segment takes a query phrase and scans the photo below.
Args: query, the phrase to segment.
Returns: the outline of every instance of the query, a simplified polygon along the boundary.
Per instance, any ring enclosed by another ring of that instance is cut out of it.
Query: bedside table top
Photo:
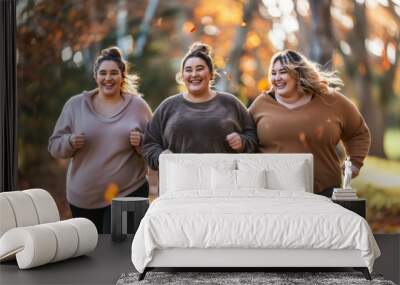
[[[149,198],[139,197],[117,197],[112,199],[112,202],[116,201],[119,202],[132,202],[141,201],[145,201],[149,200]]]
[[[355,202],[362,201],[366,201],[366,199],[364,198],[360,198],[344,199],[337,199],[329,198],[333,201],[348,201]]]

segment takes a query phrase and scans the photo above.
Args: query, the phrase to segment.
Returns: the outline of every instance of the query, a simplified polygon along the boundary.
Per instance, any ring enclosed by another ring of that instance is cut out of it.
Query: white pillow
[[[230,190],[228,191],[236,190],[236,184],[237,186],[236,179],[236,170],[224,169],[220,169],[212,168],[211,172],[212,190]]]
[[[205,191],[212,191],[212,169],[223,169],[227,170],[231,169],[235,169],[236,164],[236,160],[228,159],[221,159],[211,160],[205,156],[204,159],[193,160],[186,158],[178,158],[167,161],[166,168],[167,175],[166,176],[166,191],[190,191],[195,190],[204,192]],[[201,154],[198,155],[201,159]]]
[[[239,190],[243,188],[266,188],[266,170],[233,170],[217,169],[213,168],[211,172],[212,182],[212,190],[228,190],[232,191],[235,190]]]
[[[267,177],[266,175],[267,173],[265,169],[261,170],[236,170],[236,174],[237,188],[267,188]]]
[[[167,187],[168,191],[184,191],[196,189],[210,189],[211,185],[211,179],[210,174],[211,168],[202,166],[188,165],[173,163],[169,163],[168,172]]]
[[[308,183],[306,174],[306,170],[307,164],[303,161],[284,160],[276,161],[278,160],[246,159],[242,159],[238,160],[238,170],[256,171],[265,170],[266,178],[266,188],[274,190],[304,191],[308,190]]]
[[[270,169],[267,170],[267,182],[268,180],[267,187],[269,189],[278,190],[297,191],[301,191],[306,192],[307,186],[307,182],[304,169],[304,163],[298,163],[300,164],[295,164],[289,169],[280,168]]]

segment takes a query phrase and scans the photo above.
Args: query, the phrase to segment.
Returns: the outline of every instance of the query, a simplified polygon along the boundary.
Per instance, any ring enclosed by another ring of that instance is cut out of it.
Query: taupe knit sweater
[[[129,140],[130,130],[136,128],[144,132],[146,126],[152,115],[149,106],[141,97],[128,94],[124,94],[124,103],[116,113],[110,117],[104,117],[97,113],[93,107],[91,98],[98,90],[92,90],[70,98],[65,105],[49,140],[48,150],[55,158],[70,158],[67,175],[67,199],[72,205],[82,208],[91,209],[104,207],[109,204],[105,199],[105,190],[114,182],[119,190],[118,196],[125,196],[135,191],[146,181],[146,166],[142,155],[131,145]],[[69,141],[70,135],[84,133],[86,141],[85,145],[82,149],[74,150]]]

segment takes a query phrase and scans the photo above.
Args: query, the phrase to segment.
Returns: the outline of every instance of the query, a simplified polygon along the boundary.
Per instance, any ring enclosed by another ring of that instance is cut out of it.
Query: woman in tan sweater
[[[97,86],[95,90],[85,91],[78,95],[74,96],[67,101],[57,122],[48,145],[49,152],[56,158],[69,159],[66,190],[68,200],[73,217],[84,217],[94,221],[99,233],[110,233],[111,216],[110,203],[113,196],[135,196],[148,197],[148,184],[146,178],[146,165],[141,152],[144,130],[152,115],[150,108],[138,93],[136,82],[138,78],[134,75],[128,73],[128,67],[119,49],[114,47],[103,50],[95,62],[93,71]]]
[[[342,140],[346,151],[346,155],[350,157],[353,167],[353,177],[357,176],[369,149],[370,143],[370,134],[363,118],[356,106],[347,98],[331,87],[342,85],[342,81],[333,73],[321,72],[317,66],[298,52],[290,50],[276,53],[272,58],[269,70],[269,79],[272,86],[270,90],[257,97],[250,107],[249,110],[256,124],[260,151],[267,153],[312,153],[314,157],[314,192],[330,197],[334,187],[340,187],[341,181],[341,163],[336,151],[336,145]]]

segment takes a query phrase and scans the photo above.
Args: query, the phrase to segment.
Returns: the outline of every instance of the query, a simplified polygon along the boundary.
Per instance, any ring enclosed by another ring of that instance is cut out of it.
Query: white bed
[[[153,202],[141,223],[132,243],[132,262],[143,278],[146,272],[155,267],[332,267],[352,267],[361,269],[366,278],[370,278],[374,260],[381,254],[367,222],[360,216],[332,202],[328,198],[313,194],[313,168],[312,155],[308,154],[165,154],[160,157],[160,197]]]

